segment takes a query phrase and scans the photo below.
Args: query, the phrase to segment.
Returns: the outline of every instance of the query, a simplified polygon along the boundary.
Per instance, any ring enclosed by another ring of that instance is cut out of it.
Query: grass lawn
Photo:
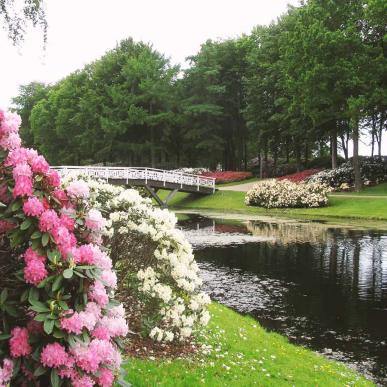
[[[210,210],[215,210],[219,212],[235,212],[259,215],[276,216],[297,216],[315,218],[322,218],[326,217],[381,220],[387,220],[387,197],[362,197],[367,193],[352,193],[347,197],[344,195],[336,195],[330,196],[329,203],[327,207],[311,209],[266,209],[258,207],[245,206],[244,201],[245,193],[234,191],[218,191],[212,195],[196,195],[178,192],[170,203],[170,208],[176,208]],[[363,192],[367,192],[373,188],[377,190],[377,186],[376,187],[368,188]],[[161,196],[167,194],[161,192]]]
[[[239,181],[235,181],[233,182],[216,184],[216,187],[225,187],[238,185],[243,184],[258,182],[260,179],[256,177],[252,177]]]
[[[387,196],[387,183],[382,183],[380,184],[375,186],[363,188],[360,192],[340,192],[334,194],[336,195],[358,195],[356,196],[370,195]]]
[[[287,339],[277,334],[266,332],[253,318],[243,316],[219,304],[213,304],[210,308],[212,318],[208,326],[200,338],[200,342],[213,346],[209,354],[201,354],[189,359],[163,360],[138,359],[130,358],[126,367],[128,373],[127,380],[135,386],[170,386],[174,387],[183,386],[208,386],[212,387],[237,386],[334,386],[372,386],[373,384],[338,362],[333,362],[306,349],[290,344]]]

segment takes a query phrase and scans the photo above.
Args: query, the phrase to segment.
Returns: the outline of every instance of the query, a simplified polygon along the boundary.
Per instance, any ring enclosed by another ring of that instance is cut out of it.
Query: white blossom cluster
[[[269,179],[256,184],[246,195],[245,200],[246,205],[258,206],[268,208],[285,208],[320,207],[326,205],[328,202],[327,194],[331,191],[331,188],[323,184],[317,183],[295,183],[288,180],[284,180],[278,181],[274,179]]]
[[[210,316],[206,306],[211,302],[209,296],[201,291],[202,281],[199,275],[199,269],[194,257],[192,248],[182,232],[176,228],[177,219],[174,214],[165,209],[152,206],[151,199],[141,197],[138,191],[108,184],[101,181],[86,179],[90,191],[90,197],[95,207],[108,214],[110,228],[108,233],[110,237],[118,234],[125,238],[134,232],[143,237],[145,241],[151,241],[155,247],[154,256],[149,266],[142,269],[136,273],[137,283],[137,290],[141,297],[141,303],[152,305],[152,309],[157,316],[142,316],[147,322],[148,327],[152,320],[154,325],[149,328],[149,336],[156,341],[169,341],[187,338],[200,326],[208,323]]]

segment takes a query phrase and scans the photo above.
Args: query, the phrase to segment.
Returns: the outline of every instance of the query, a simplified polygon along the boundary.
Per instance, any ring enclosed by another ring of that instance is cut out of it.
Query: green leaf
[[[56,276],[54,275],[47,277],[43,280],[37,285],[37,288],[41,288],[45,287],[45,285],[53,280]]]
[[[65,337],[65,333],[62,331],[58,329],[54,329],[53,332],[53,336],[56,338],[60,339]]]
[[[21,363],[21,359],[19,358],[15,360],[14,359],[13,366],[13,377],[16,377],[18,375],[20,368]]]
[[[0,334],[0,341],[9,339],[11,336],[12,335],[8,334],[3,333],[5,334]]]
[[[42,366],[38,367],[34,372],[33,375],[36,377],[38,377],[46,373],[48,370]]]
[[[29,218],[27,219],[21,223],[20,228],[22,230],[26,230],[30,227],[32,223],[32,219]]]
[[[49,316],[49,314],[45,313],[39,313],[41,314],[37,314],[34,318],[35,321],[39,321],[42,322],[46,320]]]
[[[36,231],[31,235],[30,239],[36,239],[41,238],[41,234],[42,235],[40,231]]]
[[[63,278],[62,275],[59,275],[55,280],[53,283],[52,287],[52,291],[54,292],[58,290],[61,286]]]
[[[47,255],[49,260],[55,264],[58,262],[61,256],[60,252],[57,250],[50,250]]]
[[[11,210],[14,212],[21,208],[22,204],[21,200],[18,200],[14,202],[11,207]]]
[[[51,374],[51,383],[52,387],[59,387],[60,385],[60,379],[56,370],[54,369],[52,369]]]
[[[44,247],[47,246],[47,245],[49,241],[49,235],[48,233],[44,233],[42,237],[42,244]]]
[[[65,302],[61,300],[60,301],[59,299],[58,304],[63,310],[68,310],[69,308],[66,302]]]
[[[29,302],[31,303],[29,304],[33,305],[29,308],[39,313],[45,312],[49,312],[50,310],[47,305],[43,303],[38,301],[33,300]]]
[[[35,288],[31,288],[29,291],[28,301],[32,304],[33,301],[38,301],[39,299],[39,290]]]
[[[73,270],[71,269],[67,269],[63,271],[63,277],[67,279],[68,279],[72,278],[73,274]]]
[[[44,322],[44,330],[49,336],[52,332],[54,327],[55,321],[56,320],[46,319]]]
[[[6,300],[8,296],[8,289],[6,288],[4,288],[1,293],[0,298],[0,303],[3,304],[4,304],[4,303]]]

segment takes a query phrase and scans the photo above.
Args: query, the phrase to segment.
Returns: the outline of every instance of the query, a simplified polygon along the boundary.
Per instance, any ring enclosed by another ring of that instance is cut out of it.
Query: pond
[[[196,214],[185,214],[179,224],[194,247],[195,255],[201,269],[206,289],[212,298],[240,312],[252,315],[266,328],[285,335],[293,342],[307,346],[331,358],[345,362],[381,385],[387,385],[387,232],[338,227],[316,222],[306,222],[265,218],[248,221],[213,218]]]

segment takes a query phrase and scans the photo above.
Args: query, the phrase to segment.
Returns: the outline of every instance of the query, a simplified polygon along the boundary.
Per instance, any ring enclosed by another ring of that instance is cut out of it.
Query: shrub
[[[335,189],[339,189],[343,185],[353,187],[354,183],[354,171],[351,162],[346,162],[339,167],[334,169],[322,171],[308,178],[307,181],[310,182],[325,184],[330,186]],[[387,180],[387,162],[382,160],[378,160],[370,158],[362,158],[360,162],[362,181],[367,185],[380,183]]]
[[[213,171],[211,172],[203,172],[202,174],[203,176],[212,177],[216,179],[216,183],[222,183],[240,181],[253,177],[252,173],[251,172],[239,171]]]
[[[163,341],[181,340],[190,337],[194,330],[202,325],[206,325],[209,319],[209,314],[206,307],[210,299],[201,289],[202,282],[199,276],[199,269],[193,255],[191,247],[181,231],[176,228],[176,216],[167,210],[153,207],[150,200],[140,196],[136,190],[127,189],[88,179],[87,183],[90,189],[92,202],[104,212],[109,214],[111,225],[109,236],[112,257],[118,271],[119,280],[119,292],[123,300],[130,300],[127,308],[130,312],[132,329],[135,329],[140,321],[138,329],[155,340]]]
[[[310,169],[295,173],[288,175],[282,176],[277,178],[277,180],[288,180],[294,182],[299,182],[303,181],[307,178],[319,172],[321,170],[317,169]]]
[[[289,207],[293,208],[304,207],[318,207],[326,205],[328,201],[327,193],[331,190],[327,186],[316,183],[294,183],[287,180],[278,181],[274,179],[263,181],[255,185],[246,195],[245,202],[248,205],[258,206],[268,208],[285,208]]]
[[[0,330],[0,353],[2,361],[0,365],[0,385],[24,386],[22,385],[111,386],[120,367],[119,336],[126,336],[127,330],[123,307],[113,298],[116,280],[110,259],[101,244],[105,221],[99,211],[90,207],[88,201],[89,189],[85,183],[73,183],[64,190],[60,189],[60,179],[56,172],[51,170],[45,159],[32,149],[23,148],[18,134],[20,119],[17,115],[0,112],[1,179],[0,190],[0,238],[2,246],[0,255],[1,275],[0,318],[2,322]]]

